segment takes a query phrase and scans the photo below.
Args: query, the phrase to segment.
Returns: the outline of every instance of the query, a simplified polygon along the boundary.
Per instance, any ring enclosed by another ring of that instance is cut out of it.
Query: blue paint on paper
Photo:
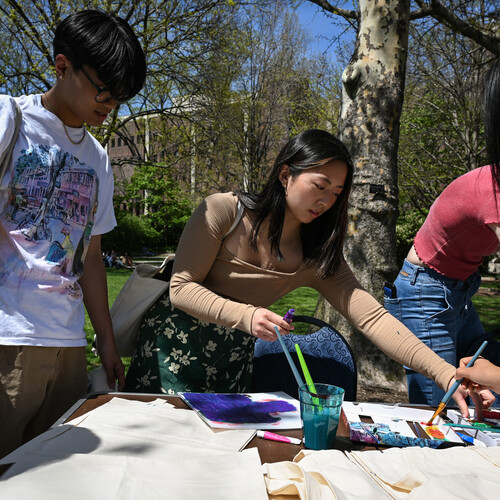
[[[279,421],[280,417],[272,414],[282,412],[292,412],[297,410],[294,405],[283,400],[275,399],[277,400],[257,401],[253,400],[248,395],[242,394],[187,393],[183,393],[183,397],[188,401],[192,408],[199,411],[208,419],[212,421],[238,424],[269,423],[274,423]]]

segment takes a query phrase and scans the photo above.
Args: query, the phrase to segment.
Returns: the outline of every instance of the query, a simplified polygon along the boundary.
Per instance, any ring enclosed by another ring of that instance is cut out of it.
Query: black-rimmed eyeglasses
[[[100,87],[96,84],[83,68],[80,68],[82,72],[94,88],[96,89],[97,93],[95,96],[95,101],[99,103],[106,102],[113,99],[119,104],[125,103],[127,99],[122,99],[114,97],[108,89],[104,87]]]

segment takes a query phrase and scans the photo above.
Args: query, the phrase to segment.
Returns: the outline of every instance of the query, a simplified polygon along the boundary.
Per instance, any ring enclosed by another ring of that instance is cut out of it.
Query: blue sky
[[[296,11],[305,32],[309,33],[312,39],[311,43],[313,51],[319,50],[323,51],[327,49],[329,44],[326,40],[321,38],[320,35],[330,32],[333,28],[331,20],[327,18],[320,8],[314,4],[306,1],[299,6]]]
[[[335,47],[325,36],[331,35],[329,38],[333,37],[338,32],[338,28],[327,15],[325,11],[316,5],[305,0],[301,5],[297,7],[296,12],[305,32],[309,34],[311,38],[310,43],[310,48],[313,53],[320,51],[323,52],[327,51],[330,55],[331,59],[335,61]],[[343,38],[346,42],[349,35],[353,40],[353,50],[354,48],[354,34],[348,35],[344,34]]]

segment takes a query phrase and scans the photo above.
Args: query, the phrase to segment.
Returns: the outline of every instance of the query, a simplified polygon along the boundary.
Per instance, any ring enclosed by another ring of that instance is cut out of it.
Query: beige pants
[[[59,347],[13,346],[0,345],[0,457],[3,457],[24,443],[45,431],[79,399],[85,395],[87,386],[86,353],[85,347]]]

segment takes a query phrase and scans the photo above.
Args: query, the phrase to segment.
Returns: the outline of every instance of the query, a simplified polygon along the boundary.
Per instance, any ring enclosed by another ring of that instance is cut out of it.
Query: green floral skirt
[[[151,393],[203,392],[249,392],[251,383],[255,338],[245,332],[201,321],[186,313],[171,306],[168,289],[144,316],[139,330],[137,344],[126,378],[125,391]]]

